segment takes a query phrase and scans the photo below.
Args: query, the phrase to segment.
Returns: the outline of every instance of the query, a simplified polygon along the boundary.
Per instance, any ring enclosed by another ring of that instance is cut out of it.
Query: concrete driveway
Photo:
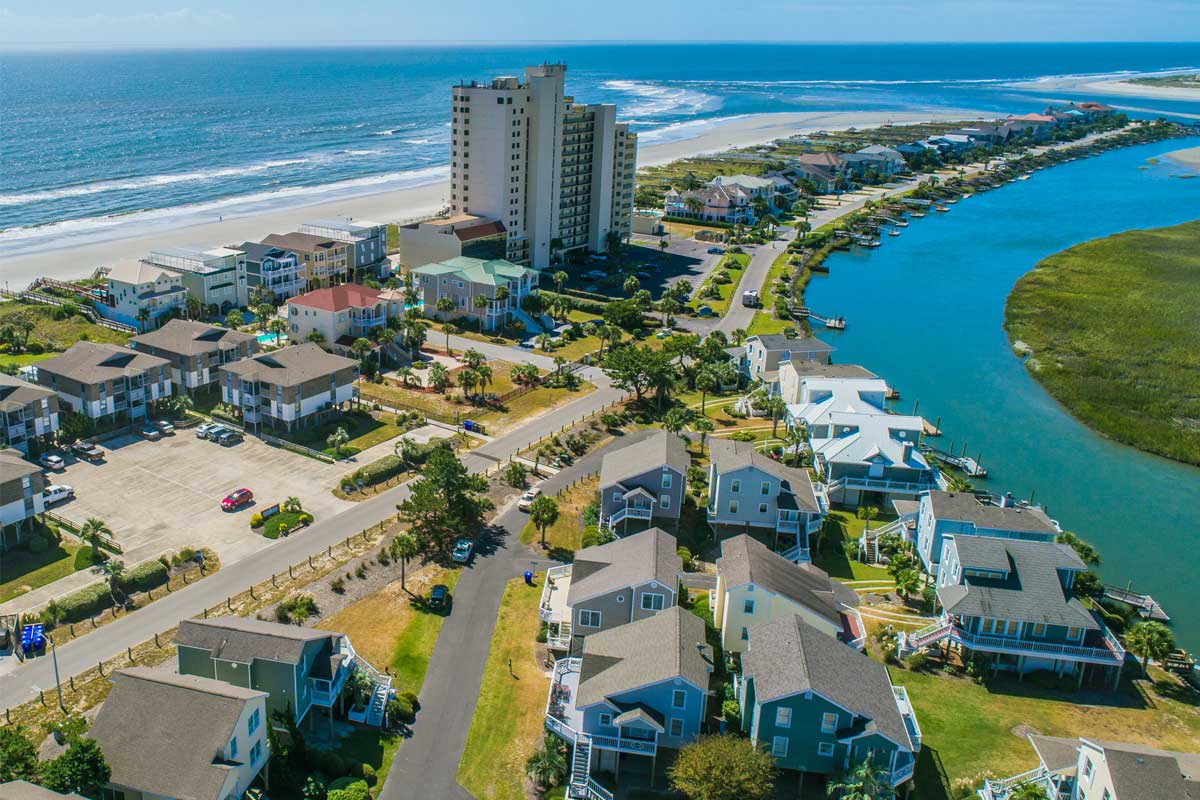
[[[329,518],[351,504],[334,497],[330,491],[339,477],[354,465],[328,464],[277,448],[252,438],[227,448],[195,437],[191,429],[153,442],[129,435],[104,442],[105,460],[95,464],[73,460],[52,480],[74,487],[75,498],[51,509],[77,524],[93,516],[106,521],[125,551],[124,558],[129,565],[154,556],[166,549],[205,546],[215,549],[226,566],[266,547],[271,541],[249,530],[249,520],[255,509],[296,496],[317,519]],[[235,512],[223,512],[218,505],[222,497],[240,486],[252,489],[256,503]]]

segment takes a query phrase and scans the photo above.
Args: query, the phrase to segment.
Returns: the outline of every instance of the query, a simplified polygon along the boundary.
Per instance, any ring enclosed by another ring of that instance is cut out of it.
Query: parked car
[[[473,542],[465,538],[459,538],[456,542],[452,554],[452,560],[458,563],[466,563],[470,560],[473,550]]]
[[[209,432],[216,428],[221,427],[215,423],[210,422],[206,422],[198,425],[195,430],[195,435],[197,438],[204,439],[208,437]]]
[[[72,487],[67,485],[48,485],[43,492],[43,497],[44,505],[48,506],[71,498],[75,495]]]
[[[540,487],[533,487],[524,492],[518,501],[518,509],[522,511],[528,511],[534,500],[543,493]]]
[[[219,503],[223,511],[233,511],[247,505],[253,501],[253,493],[247,488],[239,488],[223,498]]]
[[[697,315],[701,317],[710,317],[714,315],[714,311],[711,307],[707,305],[702,305],[697,311]]]
[[[219,436],[227,432],[231,432],[232,429],[222,425],[216,425],[209,429],[206,434],[206,438],[211,441],[218,441]]]
[[[649,279],[652,277],[651,273],[645,270],[640,270],[635,273],[636,277],[640,279]]]
[[[155,426],[151,424],[147,424],[141,428],[139,432],[142,437],[148,440],[152,441],[160,439],[162,436],[162,432]]]
[[[240,432],[227,429],[216,437],[215,441],[222,446],[231,446],[241,442],[244,438]]]
[[[61,470],[65,468],[65,462],[63,458],[57,455],[50,453],[42,455],[39,459],[39,463],[47,469],[57,471]]]
[[[584,274],[584,276],[590,279],[595,280],[599,280],[607,276],[607,273],[601,270],[592,270]]]
[[[724,248],[714,246],[707,249],[707,254],[717,254],[724,255],[726,251]]]
[[[173,435],[175,431],[175,426],[170,421],[164,420],[160,420],[153,423],[163,435]]]
[[[742,301],[743,306],[750,307],[756,307],[761,305],[760,293],[756,290],[747,290],[743,294]]]
[[[449,590],[447,586],[443,584],[438,584],[431,588],[429,599],[429,606],[433,609],[441,609],[446,606],[449,598]]]
[[[104,451],[95,444],[80,441],[73,444],[71,448],[74,453],[81,458],[91,461],[102,459],[104,455]]]

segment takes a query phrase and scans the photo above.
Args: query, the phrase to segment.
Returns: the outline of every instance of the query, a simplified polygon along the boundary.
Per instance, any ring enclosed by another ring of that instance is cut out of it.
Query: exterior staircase
[[[525,325],[525,332],[529,335],[536,335],[544,332],[544,327],[542,323],[536,319],[523,309],[515,305],[511,309],[511,314]]]
[[[375,727],[382,727],[384,720],[387,702],[391,693],[391,677],[385,675],[383,680],[375,684],[373,690],[366,718],[366,724]]]
[[[798,545],[785,550],[780,553],[783,557],[797,564],[809,562],[811,559],[810,548]]]
[[[907,526],[904,519],[900,518],[878,528],[872,529],[865,529],[859,541],[859,549],[865,562],[869,564],[878,563],[880,559],[877,548],[877,541],[880,536],[894,534],[904,539],[907,533]]]
[[[581,736],[576,740],[572,757],[570,779],[570,796],[574,798],[589,798],[587,786],[590,775],[591,745],[589,736]]]
[[[940,620],[913,633],[902,634],[899,641],[899,655],[902,657],[910,653],[924,648],[941,641],[953,631],[953,621],[947,620]]]

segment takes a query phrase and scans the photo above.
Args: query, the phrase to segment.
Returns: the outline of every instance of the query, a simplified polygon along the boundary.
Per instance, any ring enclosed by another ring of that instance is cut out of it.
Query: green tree
[[[769,756],[746,739],[730,735],[711,735],[701,737],[680,749],[677,759],[668,772],[672,788],[692,800],[764,800],[773,794],[775,771]]]
[[[283,511],[291,513],[300,513],[302,510],[302,504],[298,497],[292,496],[288,496],[283,503],[281,507]]]
[[[559,509],[557,501],[547,495],[543,494],[536,497],[530,506],[529,513],[530,521],[538,528],[542,547],[547,548],[545,536],[546,528],[555,523],[559,516]]]
[[[408,525],[409,531],[417,540],[423,553],[446,554],[455,540],[465,532],[477,530],[481,524],[484,513],[492,508],[493,504],[487,497],[487,480],[481,476],[471,474],[448,448],[436,448],[431,453],[425,463],[421,476],[412,483],[409,497],[397,506],[400,520]]]
[[[809,433],[807,424],[801,421],[795,424],[785,431],[784,438],[785,444],[793,448],[794,467],[799,465],[799,455],[800,447],[807,442]]]
[[[285,320],[276,317],[269,320],[268,325],[269,332],[275,334],[275,344],[279,347],[282,335],[286,333],[288,326]]]
[[[486,295],[481,293],[476,295],[473,301],[473,306],[479,314],[479,331],[482,336],[486,315],[485,309],[489,306],[491,301]]]
[[[843,774],[830,781],[827,785],[827,795],[838,800],[890,800],[895,796],[890,781],[890,776],[886,767],[873,765],[872,754],[863,760],[855,763]]]
[[[556,292],[560,294],[563,292],[563,288],[569,278],[569,276],[567,272],[560,270],[553,273],[552,280],[556,288]]]
[[[701,392],[701,416],[706,416],[706,403],[707,395],[718,390],[721,385],[720,376],[718,370],[711,366],[706,366],[697,373],[695,380],[696,389]]]
[[[525,767],[525,774],[542,790],[562,785],[568,777],[569,769],[561,740],[552,734],[546,733],[542,745],[527,761]]]
[[[455,304],[453,299],[448,296],[443,296],[436,301],[435,308],[441,315],[441,319],[446,319],[449,314],[455,310]]]
[[[663,425],[664,429],[674,434],[682,436],[682,432],[691,420],[691,413],[686,409],[679,407],[672,407],[665,415],[663,419]]]
[[[1065,531],[1057,535],[1056,542],[1070,545],[1083,562],[1092,568],[1100,565],[1101,559],[1099,552],[1093,545],[1069,531]]]
[[[100,542],[102,538],[112,538],[113,532],[105,522],[97,518],[88,518],[81,527],[79,533],[81,539],[92,546],[93,561],[100,561]]]
[[[111,769],[107,763],[97,742],[93,739],[77,737],[71,741],[66,751],[56,758],[44,764],[42,768],[42,785],[58,793],[74,793],[92,798],[99,797],[101,791],[111,779]]]
[[[880,510],[876,507],[867,505],[865,506],[860,505],[856,511],[856,516],[865,521],[865,529],[869,531],[871,521],[877,517]]]
[[[0,727],[0,783],[21,780],[37,782],[39,774],[37,746],[28,738],[22,725]]]
[[[635,276],[630,276],[626,277],[623,283],[623,289],[626,296],[631,297],[641,288],[640,280]]]
[[[704,454],[706,440],[709,434],[715,430],[715,423],[711,420],[702,416],[701,418],[694,420],[691,424],[692,429],[699,434],[701,455]]]
[[[453,358],[454,353],[450,345],[450,337],[458,335],[462,332],[459,327],[451,323],[445,323],[442,327],[445,338],[445,343],[447,354]]]
[[[239,309],[232,309],[226,316],[224,323],[227,328],[234,329],[241,328],[245,323],[244,316]]]
[[[427,381],[429,386],[440,393],[444,391],[450,384],[451,380],[448,369],[441,362],[435,362],[430,365]]]
[[[342,448],[350,441],[350,437],[344,426],[338,426],[333,433],[331,433],[327,439],[327,445],[333,449],[335,457],[340,457],[342,452]]]
[[[97,564],[98,569],[105,578],[114,605],[121,605],[121,600],[117,597],[122,594],[120,586],[126,572],[126,568],[123,561],[113,558],[109,558]]]
[[[896,582],[896,588],[902,599],[906,604],[910,596],[916,593],[920,590],[921,580],[920,576],[915,569],[906,569],[898,573],[895,578]]]
[[[351,354],[360,361],[365,361],[366,357],[371,353],[373,346],[369,339],[359,337],[353,341],[350,347]]]
[[[773,395],[768,397],[761,407],[771,417],[772,427],[772,438],[777,438],[777,428],[779,423],[787,412],[787,405],[781,395]]]
[[[1133,625],[1125,635],[1125,646],[1129,652],[1142,659],[1142,668],[1145,673],[1150,659],[1154,659],[1161,662],[1174,649],[1175,645],[1173,634],[1166,626],[1159,622],[1153,621],[1144,621]]]
[[[276,308],[269,303],[263,302],[253,306],[254,312],[261,331],[265,332],[269,330],[269,324],[275,316]]]
[[[1012,788],[1007,795],[1006,800],[1046,800],[1047,796],[1045,786],[1030,782],[1023,782]]]
[[[139,324],[138,326],[140,330],[145,331],[147,327],[147,323],[151,320],[151,314],[148,308],[142,307],[137,312],[135,316],[136,319]]]
[[[393,559],[398,560],[401,566],[401,582],[402,590],[406,591],[406,570],[409,560],[418,556],[421,551],[420,545],[416,538],[408,533],[398,533],[392,540],[390,546],[390,553]]]
[[[634,393],[636,402],[640,402],[647,391],[658,386],[667,378],[674,379],[673,366],[668,357],[661,352],[652,350],[648,347],[626,346],[609,352],[600,366],[618,388]]]
[[[326,341],[324,334],[318,330],[313,330],[308,333],[306,337],[306,342],[313,343],[320,345],[324,344]]]

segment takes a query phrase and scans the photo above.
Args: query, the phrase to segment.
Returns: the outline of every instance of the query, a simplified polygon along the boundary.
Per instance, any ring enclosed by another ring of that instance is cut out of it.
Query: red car
[[[250,503],[253,499],[253,494],[248,488],[241,488],[232,492],[221,500],[220,504],[222,509],[226,511],[230,511],[238,509]]]

